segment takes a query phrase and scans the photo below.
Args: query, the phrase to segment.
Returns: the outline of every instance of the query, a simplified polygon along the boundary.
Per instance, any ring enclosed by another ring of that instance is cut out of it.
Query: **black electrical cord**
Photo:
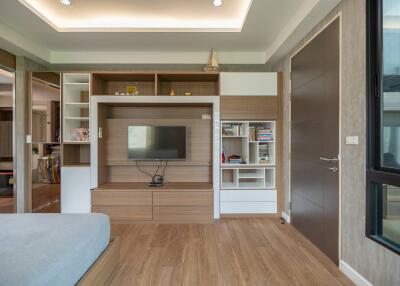
[[[141,168],[138,164],[139,161],[136,160],[135,163],[136,161],[136,166],[140,172],[148,176],[152,179],[153,179],[154,175],[153,175],[142,169]],[[158,172],[159,167],[158,165],[157,172]]]

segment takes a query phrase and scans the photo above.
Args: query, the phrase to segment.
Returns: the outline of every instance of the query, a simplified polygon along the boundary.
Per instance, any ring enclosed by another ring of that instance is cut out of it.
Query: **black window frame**
[[[367,159],[366,182],[366,236],[376,242],[400,255],[400,245],[382,237],[382,222],[383,204],[382,185],[390,185],[400,187],[400,170],[381,166],[381,113],[382,97],[383,75],[382,71],[383,65],[382,61],[383,33],[382,12],[383,0],[366,0],[367,10],[367,112]]]

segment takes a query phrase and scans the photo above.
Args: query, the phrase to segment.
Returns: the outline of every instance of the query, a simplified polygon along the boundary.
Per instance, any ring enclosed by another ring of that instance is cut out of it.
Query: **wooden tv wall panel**
[[[103,124],[103,136],[104,144],[100,144],[104,150],[104,178],[103,182],[147,182],[151,179],[139,171],[136,165],[136,161],[128,160],[128,126],[137,125],[166,126],[186,126],[188,131],[187,140],[187,159],[183,161],[169,161],[166,171],[166,180],[170,182],[212,182],[212,127],[211,120],[207,119],[201,119],[202,114],[209,114],[212,110],[203,107],[191,108],[187,107],[179,108],[155,107],[144,108],[128,107],[126,108],[110,108],[107,112],[109,119],[105,119]],[[150,173],[154,173],[159,162],[143,161],[137,163],[144,169]],[[162,118],[153,118],[157,116]],[[179,118],[170,118],[174,116]]]

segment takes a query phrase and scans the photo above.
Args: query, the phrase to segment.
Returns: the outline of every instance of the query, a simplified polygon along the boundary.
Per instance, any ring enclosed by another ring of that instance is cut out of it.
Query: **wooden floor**
[[[11,196],[11,198],[6,198],[0,197],[0,213],[13,213],[14,209],[14,200]]]
[[[112,232],[114,236],[119,236],[121,240],[121,259],[120,264],[110,281],[109,285],[188,285],[192,286],[201,285],[209,286],[214,285],[224,285],[228,286],[241,285],[308,285],[353,285],[339,270],[335,264],[324,255],[289,224],[281,224],[278,219],[268,218],[223,219],[212,225],[158,225],[152,224],[130,225],[112,225]]]

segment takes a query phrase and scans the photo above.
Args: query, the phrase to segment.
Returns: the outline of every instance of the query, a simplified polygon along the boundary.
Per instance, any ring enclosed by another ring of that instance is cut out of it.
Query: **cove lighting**
[[[171,0],[167,1],[163,0],[117,0],[109,1],[87,0],[82,1],[64,0],[18,0],[55,30],[59,32],[241,32],[249,10],[252,4],[252,0],[210,0],[206,1],[192,0]],[[67,5],[70,9],[64,9]]]

